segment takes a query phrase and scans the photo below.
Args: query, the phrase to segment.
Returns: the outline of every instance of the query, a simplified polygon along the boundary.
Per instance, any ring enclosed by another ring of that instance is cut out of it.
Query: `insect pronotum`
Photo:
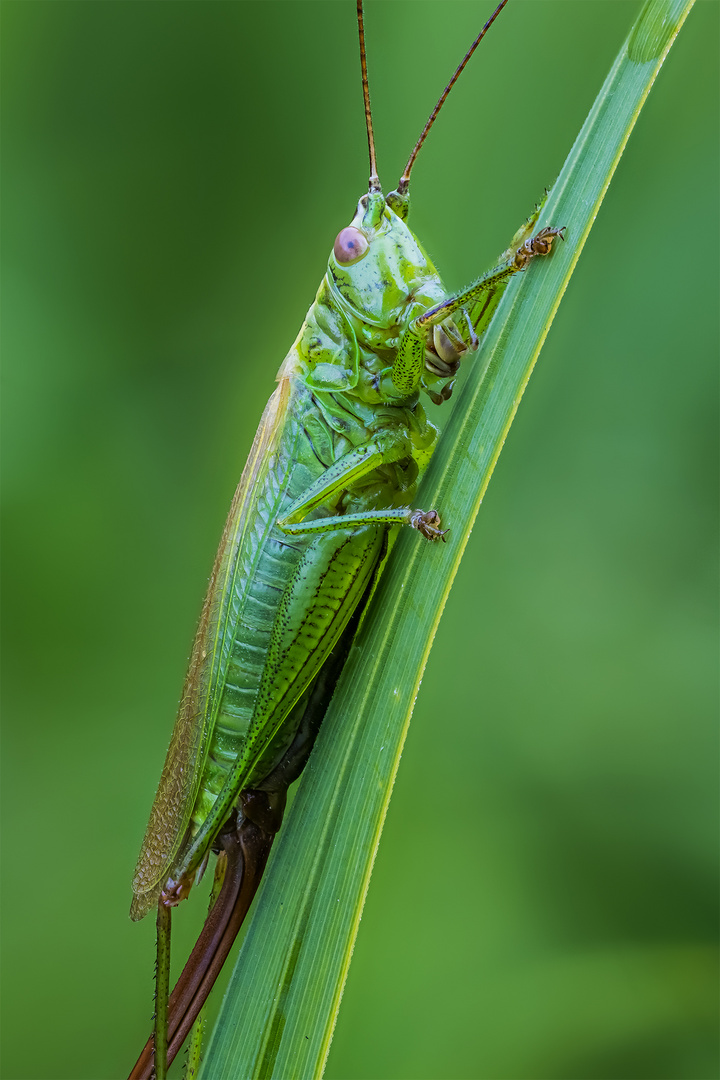
[[[304,766],[364,606],[382,564],[392,527],[405,524],[421,533],[418,542],[444,540],[440,509],[414,506],[416,484],[431,455],[438,432],[424,410],[447,402],[462,361],[475,351],[508,280],[551,249],[562,228],[534,229],[538,211],[524,224],[494,267],[463,291],[449,295],[429,258],[407,225],[410,176],[419,151],[454,83],[507,1],[503,0],[483,27],[447,85],[413,149],[396,189],[385,196],[378,177],[369,98],[361,0],[356,1],[370,167],[369,187],[350,222],[339,231],[314,303],[278,372],[278,386],[265,409],[223,533],[202,612],[177,719],[133,882],[132,919],[158,908],[157,999],[155,1029],[130,1076],[161,1078],[193,1026],[254,896],[283,814],[287,790]],[[218,855],[212,905],[205,927],[168,1002],[171,908],[187,897],[213,851]],[[197,1027],[192,1039],[191,1062],[200,1051]]]

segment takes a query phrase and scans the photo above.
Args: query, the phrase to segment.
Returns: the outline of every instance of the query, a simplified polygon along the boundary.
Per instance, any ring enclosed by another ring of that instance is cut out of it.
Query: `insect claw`
[[[440,516],[437,511],[432,510],[428,512],[424,512],[418,509],[412,512],[410,518],[410,525],[418,530],[422,536],[431,541],[435,541],[441,538],[444,542],[444,537],[449,530],[442,530],[438,527],[440,523]]]

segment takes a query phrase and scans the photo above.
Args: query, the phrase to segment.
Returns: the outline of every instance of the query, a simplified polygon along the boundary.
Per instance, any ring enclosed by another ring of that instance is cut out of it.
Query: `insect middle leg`
[[[335,501],[342,492],[380,466],[411,457],[412,445],[409,433],[400,427],[390,432],[378,433],[365,442],[355,447],[336,462],[292,504],[285,515],[276,524],[286,534],[295,535],[328,532],[378,524],[407,524],[416,529],[427,539],[436,540],[444,537],[444,531],[439,528],[441,516],[434,510],[427,512],[408,508],[369,510],[341,515],[331,515],[308,521],[302,520],[317,506]]]

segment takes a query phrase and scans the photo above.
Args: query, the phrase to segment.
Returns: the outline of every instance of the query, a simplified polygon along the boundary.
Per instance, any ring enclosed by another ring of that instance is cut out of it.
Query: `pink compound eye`
[[[359,230],[352,226],[348,226],[339,232],[334,245],[334,253],[336,261],[342,265],[349,265],[359,260],[366,252],[368,248],[368,241]]]

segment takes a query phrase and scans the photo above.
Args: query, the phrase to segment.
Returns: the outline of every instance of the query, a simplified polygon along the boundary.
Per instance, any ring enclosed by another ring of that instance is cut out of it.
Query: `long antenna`
[[[377,192],[381,190],[381,186],[377,173],[375,149],[371,113],[365,44],[362,0],[357,0],[357,14],[360,52],[363,92],[370,165],[369,192]]]
[[[411,154],[402,176],[398,185],[398,193],[403,195],[408,193],[410,173],[421,147],[441,108],[454,85],[488,30],[508,1],[509,0],[501,0],[497,7],[480,32],[463,59],[443,92],[431,114]],[[358,10],[360,7],[360,0],[358,0]]]

